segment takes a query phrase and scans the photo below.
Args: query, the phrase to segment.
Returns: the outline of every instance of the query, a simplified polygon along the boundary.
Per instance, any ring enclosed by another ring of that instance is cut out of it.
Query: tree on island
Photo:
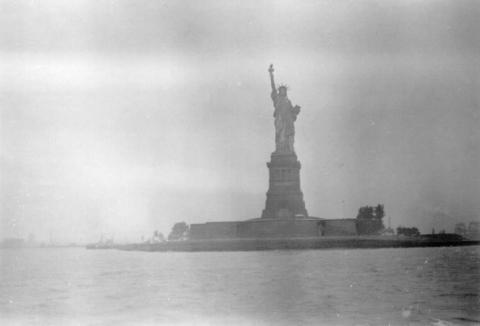
[[[378,204],[375,208],[375,213],[374,215],[376,219],[380,219],[381,221],[385,215],[384,205]]]
[[[469,223],[467,233],[468,237],[473,238],[471,239],[476,239],[480,237],[480,223],[476,221],[473,221]]]
[[[150,238],[150,242],[157,243],[157,242],[161,242],[165,241],[165,238],[163,234],[157,230],[155,230],[151,239]]]
[[[454,233],[457,234],[464,236],[465,236],[467,232],[467,228],[465,224],[466,223],[457,223],[455,226],[455,228]]]
[[[168,241],[175,240],[181,240],[185,238],[188,235],[189,227],[185,222],[178,222],[180,223],[175,223],[168,237]]]
[[[358,234],[363,235],[373,235],[378,234],[385,229],[383,221],[385,214],[384,204],[379,204],[375,207],[371,206],[366,206],[360,207],[357,216],[357,228]]]

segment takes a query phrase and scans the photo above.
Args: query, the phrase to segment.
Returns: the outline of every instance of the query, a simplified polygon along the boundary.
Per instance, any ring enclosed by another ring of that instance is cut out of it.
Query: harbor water
[[[394,249],[307,250],[238,252],[136,252],[113,250],[88,250],[80,248],[0,249],[0,324],[5,325],[196,325],[459,325],[480,324],[480,246],[465,247],[414,248]]]

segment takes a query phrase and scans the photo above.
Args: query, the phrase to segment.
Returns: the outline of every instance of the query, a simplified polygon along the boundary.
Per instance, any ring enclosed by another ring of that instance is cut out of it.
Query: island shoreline
[[[115,245],[109,248],[98,248],[87,246],[87,249],[115,249],[127,251],[172,252],[219,251],[255,251],[278,250],[297,250],[330,249],[364,249],[387,248],[439,247],[464,246],[480,245],[480,240],[443,240],[439,239],[431,240],[408,238],[408,239],[368,237],[360,237],[335,237],[313,238],[279,238],[257,239],[225,239],[203,240],[190,240],[170,241],[155,243],[141,243],[121,244]]]

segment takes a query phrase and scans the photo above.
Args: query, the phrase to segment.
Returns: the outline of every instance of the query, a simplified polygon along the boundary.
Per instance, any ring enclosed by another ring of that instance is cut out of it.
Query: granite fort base
[[[247,238],[251,239],[280,238],[305,238],[329,236],[350,236],[357,235],[356,223],[356,219],[324,219],[309,217],[311,218],[294,218],[290,219],[282,218],[260,218],[244,221],[220,222],[209,222],[201,224],[191,224],[189,238],[193,240],[220,239],[224,239]]]

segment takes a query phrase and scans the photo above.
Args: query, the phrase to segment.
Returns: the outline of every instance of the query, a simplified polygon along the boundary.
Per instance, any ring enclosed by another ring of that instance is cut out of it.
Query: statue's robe
[[[296,119],[296,115],[293,110],[293,107],[290,100],[285,96],[280,96],[277,91],[272,91],[271,95],[275,108],[274,112],[276,135],[276,141],[277,149],[282,150],[294,150],[291,148],[289,148],[289,142],[293,146],[293,139],[295,132],[294,126],[294,122]]]

